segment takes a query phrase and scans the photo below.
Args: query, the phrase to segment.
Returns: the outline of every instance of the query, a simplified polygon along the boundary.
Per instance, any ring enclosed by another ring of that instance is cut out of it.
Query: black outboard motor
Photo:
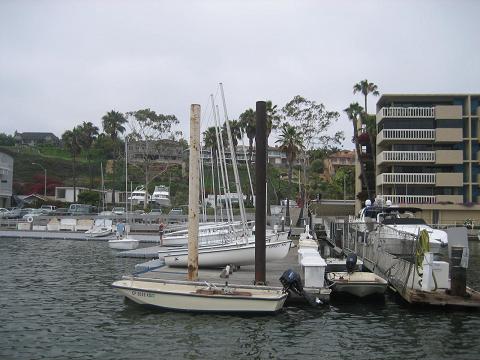
[[[286,271],[285,271],[279,279],[283,286],[283,292],[292,291],[301,296],[303,293],[303,288],[301,278],[299,274],[290,269]]]
[[[346,268],[348,273],[352,273],[356,270],[355,269],[357,261],[357,255],[353,253],[347,256],[346,263]]]
[[[292,270],[290,269],[285,271],[279,279],[283,286],[283,292],[291,291],[300,296],[304,297],[312,306],[316,306],[323,303],[318,298],[304,291],[300,275]]]

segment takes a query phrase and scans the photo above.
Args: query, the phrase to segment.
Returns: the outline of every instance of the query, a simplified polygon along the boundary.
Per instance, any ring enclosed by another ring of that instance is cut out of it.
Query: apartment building
[[[346,167],[355,167],[355,151],[351,150],[342,150],[332,154],[325,158],[323,162],[324,164],[324,176],[326,180],[330,181],[335,175],[338,169]]]
[[[417,95],[395,95],[382,95],[377,103],[376,180],[376,195],[384,200],[390,200],[395,204],[419,207],[423,209],[423,217],[428,223],[460,223],[467,219],[472,219],[475,223],[480,224],[480,145],[480,95],[467,94]]]

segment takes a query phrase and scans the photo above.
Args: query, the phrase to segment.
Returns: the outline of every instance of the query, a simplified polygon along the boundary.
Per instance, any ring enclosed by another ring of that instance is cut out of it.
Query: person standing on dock
[[[125,231],[125,224],[122,222],[118,222],[116,226],[116,230],[117,234],[116,233],[117,239],[119,239],[123,238]]]
[[[160,219],[159,228],[160,244],[160,246],[163,246],[163,241],[164,229],[165,225],[161,221]]]

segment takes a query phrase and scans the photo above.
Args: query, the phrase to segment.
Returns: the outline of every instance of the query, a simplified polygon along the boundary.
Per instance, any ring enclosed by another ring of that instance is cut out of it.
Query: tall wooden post
[[[255,139],[256,147],[255,163],[256,175],[255,219],[255,284],[261,285],[266,283],[266,222],[266,195],[265,191],[266,181],[266,144],[267,140],[266,133],[266,123],[267,119],[266,112],[266,101],[258,101],[256,104],[256,135]]]
[[[196,281],[198,278],[198,244],[199,222],[199,170],[200,138],[200,117],[201,109],[199,104],[191,104],[190,125],[190,145],[189,168],[189,201],[188,224],[188,281]]]

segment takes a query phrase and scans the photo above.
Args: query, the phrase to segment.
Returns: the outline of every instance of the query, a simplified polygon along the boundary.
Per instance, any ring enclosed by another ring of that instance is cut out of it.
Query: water
[[[441,309],[412,308],[391,295],[377,303],[343,302],[316,309],[289,307],[276,316],[253,317],[218,315],[198,315],[150,310],[126,301],[112,290],[109,285],[123,274],[132,270],[136,260],[115,258],[105,242],[0,239],[0,273],[3,281],[0,296],[0,359],[186,359],[260,358],[289,359],[310,358],[341,359],[348,358],[371,359],[438,359],[442,358],[465,359],[478,359],[480,352],[480,311],[448,311]],[[480,242],[471,242],[471,258],[468,284],[480,290]]]

